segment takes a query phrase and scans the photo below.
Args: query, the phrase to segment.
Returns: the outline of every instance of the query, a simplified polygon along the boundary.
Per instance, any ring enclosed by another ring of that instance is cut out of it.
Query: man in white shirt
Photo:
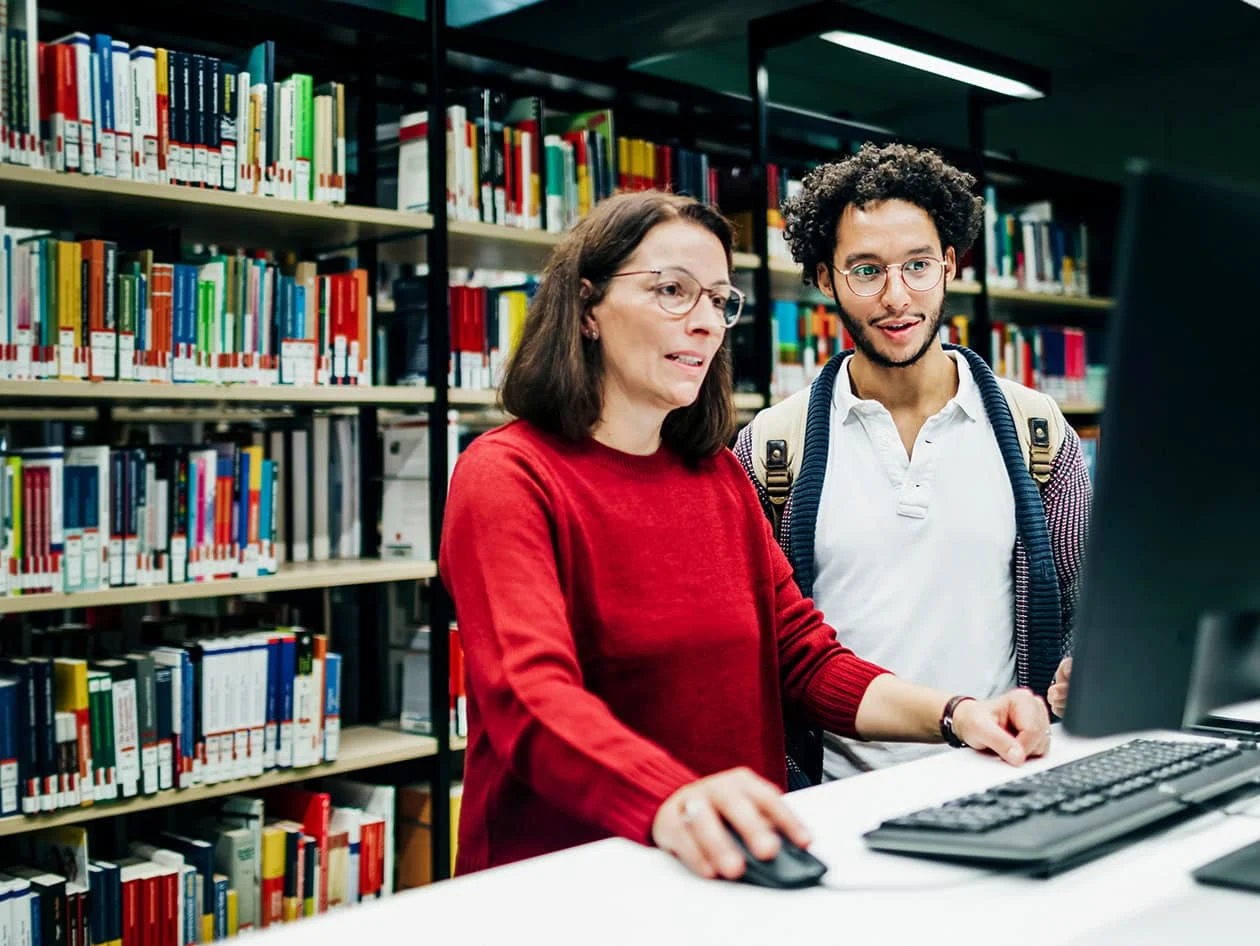
[[[866,146],[850,159],[814,169],[783,209],[787,242],[807,277],[835,302],[855,349],[835,355],[795,405],[768,409],[807,411],[801,467],[780,517],[780,539],[804,594],[810,595],[846,645],[899,674],[957,693],[984,699],[1019,685],[1045,696],[1060,716],[1066,700],[1071,624],[1091,490],[1078,438],[1049,398],[1044,407],[1064,433],[1041,491],[1025,464],[1008,402],[1013,382],[999,382],[978,355],[940,342],[946,288],[983,220],[983,201],[972,194],[974,179],[932,153],[902,145]],[[846,741],[797,721],[788,726],[789,766],[793,787],[917,757],[940,748]],[[736,449],[772,521],[776,518],[754,464],[753,424],[740,433]]]

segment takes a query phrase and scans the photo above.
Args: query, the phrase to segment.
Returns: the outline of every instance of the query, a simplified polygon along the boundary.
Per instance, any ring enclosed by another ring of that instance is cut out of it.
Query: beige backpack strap
[[[1057,403],[1052,397],[1007,379],[999,378],[998,381],[1012,414],[1019,439],[1024,462],[1039,487],[1044,487],[1050,479],[1052,463],[1062,445],[1065,435],[1066,421]]]
[[[781,402],[759,412],[752,422],[752,458],[755,475],[766,491],[771,504],[772,521],[776,540],[779,536],[782,516],[791,487],[800,469],[809,394],[808,387]]]

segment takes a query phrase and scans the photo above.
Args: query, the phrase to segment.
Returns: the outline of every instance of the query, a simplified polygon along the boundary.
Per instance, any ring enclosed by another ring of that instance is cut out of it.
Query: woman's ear
[[[588,279],[582,279],[579,294],[583,307],[583,314],[581,324],[581,329],[583,336],[591,340],[597,340],[599,335],[590,301],[594,292],[594,286]]]

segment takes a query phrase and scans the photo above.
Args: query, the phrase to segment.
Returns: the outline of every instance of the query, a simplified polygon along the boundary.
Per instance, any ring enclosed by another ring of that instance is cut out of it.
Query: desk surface
[[[741,884],[699,880],[664,853],[616,838],[397,895],[390,899],[256,934],[278,946],[384,944],[387,937],[475,946],[545,942],[549,944],[762,944],[868,942],[1027,946],[1054,944],[1122,946],[1126,943],[1255,943],[1260,919],[1260,895],[1204,887],[1191,879],[1190,870],[1260,836],[1260,800],[1234,804],[1233,810],[1249,810],[1255,818],[1206,814],[1049,880],[1013,876],[869,851],[860,836],[887,817],[933,804],[1116,744],[1131,737],[1085,740],[1056,733],[1050,756],[1014,770],[995,759],[960,750],[791,794],[787,799],[815,833],[814,853],[830,866],[826,887],[799,891],[772,891]]]

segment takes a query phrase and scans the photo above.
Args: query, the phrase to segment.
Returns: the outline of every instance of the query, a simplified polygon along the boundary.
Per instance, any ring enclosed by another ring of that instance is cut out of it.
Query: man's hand
[[[954,712],[954,729],[959,738],[971,748],[981,751],[991,750],[1011,765],[1020,765],[1028,758],[1045,754],[1049,747],[1051,729],[1045,703],[1029,690],[1017,689],[991,700],[970,700],[959,703]]]
[[[1062,719],[1065,714],[1072,664],[1072,657],[1065,657],[1061,662],[1057,670],[1052,684],[1047,691],[1047,695],[1050,707],[1056,717]]]
[[[741,876],[745,868],[744,857],[730,835],[727,823],[739,833],[754,856],[768,860],[777,854],[780,848],[779,831],[802,848],[811,842],[809,832],[784,803],[780,789],[746,768],[728,770],[683,786],[661,805],[652,824],[652,839],[658,847],[674,854],[693,872],[706,879],[720,876],[733,880]]]

